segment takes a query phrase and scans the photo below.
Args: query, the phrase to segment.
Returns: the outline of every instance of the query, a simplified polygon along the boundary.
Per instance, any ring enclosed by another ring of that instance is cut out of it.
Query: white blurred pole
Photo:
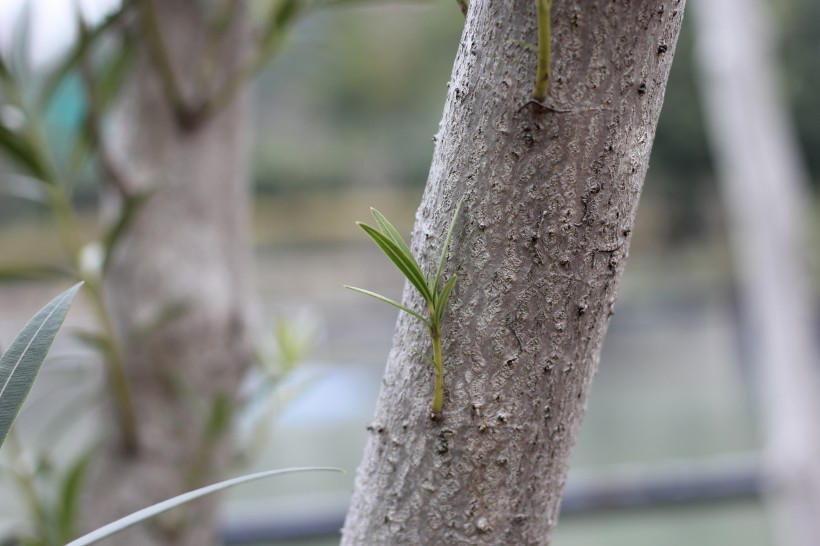
[[[762,406],[768,503],[773,511],[777,546],[817,546],[820,542],[820,448],[817,359],[811,328],[813,311],[808,282],[804,233],[809,226],[803,206],[808,202],[804,173],[787,113],[777,86],[777,66],[773,53],[773,23],[760,0],[692,0],[696,22],[698,63],[701,71],[700,86],[725,206],[743,300],[743,310],[752,329],[751,339]]]

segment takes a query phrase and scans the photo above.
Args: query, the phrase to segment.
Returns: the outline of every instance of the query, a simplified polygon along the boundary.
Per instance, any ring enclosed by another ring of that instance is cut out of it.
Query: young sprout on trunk
[[[442,410],[444,393],[443,376],[442,331],[442,320],[449,298],[457,279],[455,275],[443,283],[442,273],[451,238],[463,199],[458,203],[447,233],[436,273],[433,278],[425,277],[417,261],[401,236],[389,221],[378,211],[371,208],[372,214],[378,226],[378,230],[361,222],[356,222],[388,257],[419,293],[426,303],[427,317],[393,300],[368,290],[345,285],[346,288],[368,295],[398,308],[423,322],[429,332],[433,349],[433,358],[416,351],[421,357],[433,364],[435,375],[434,393],[431,418],[439,422],[443,419]]]

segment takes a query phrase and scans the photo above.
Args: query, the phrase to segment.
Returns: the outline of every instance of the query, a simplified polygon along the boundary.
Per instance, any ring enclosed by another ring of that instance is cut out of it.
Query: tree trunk
[[[102,456],[98,457],[88,501],[88,526],[96,526],[219,477],[229,454],[229,438],[211,418],[215,411],[227,411],[250,357],[247,332],[246,307],[250,259],[247,226],[249,218],[248,97],[243,93],[214,117],[200,125],[181,127],[142,41],[139,46],[141,57],[118,105],[116,156],[132,189],[154,189],[118,247],[106,283],[106,293],[124,350],[127,370],[133,390],[139,426],[139,448],[133,453],[123,452],[116,430],[109,432]],[[199,4],[190,0],[165,0],[154,3],[173,69],[186,98],[197,96],[197,61],[202,51],[206,24]],[[141,545],[202,545],[215,543],[216,499],[210,498],[173,515],[138,527],[111,539],[110,544]],[[227,36],[218,70],[232,72],[247,49],[246,25],[239,21]]]
[[[456,60],[427,187],[417,215],[412,247],[426,271],[432,271],[456,201],[465,196],[445,272],[459,277],[444,322],[445,397],[442,423],[429,419],[433,388],[433,370],[412,351],[430,351],[423,325],[404,313],[399,320],[375,416],[343,534],[343,545],[404,544],[548,544],[556,521],[570,457],[627,254],[631,231],[685,4],[678,0],[619,2],[569,0],[555,3],[552,15],[552,74],[547,109],[529,102],[536,72],[536,57],[525,42],[535,43],[536,17],[534,3],[509,0],[473,0]],[[419,299],[406,288],[404,303],[419,308]]]
[[[815,546],[820,538],[820,431],[816,418],[820,414],[816,347],[811,333],[814,321],[805,254],[804,230],[810,227],[804,205],[808,201],[806,180],[784,103],[778,92],[771,16],[766,17],[764,4],[756,0],[714,0],[696,2],[699,65],[702,71],[701,86],[716,157],[743,299],[743,310],[752,332],[749,338],[758,376],[765,442],[764,455],[768,500],[774,516],[777,543],[786,546]]]

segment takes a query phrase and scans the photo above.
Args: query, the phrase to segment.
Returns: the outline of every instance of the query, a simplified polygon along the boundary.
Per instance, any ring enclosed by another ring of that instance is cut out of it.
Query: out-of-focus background
[[[231,473],[286,466],[330,465],[348,469],[344,477],[302,476],[248,485],[231,492],[223,513],[226,540],[283,545],[328,545],[336,543],[375,402],[397,312],[391,308],[344,290],[342,284],[360,285],[398,299],[403,279],[354,225],[374,205],[408,235],[423,190],[452,65],[464,21],[454,2],[410,2],[325,9],[306,18],[295,27],[282,50],[254,82],[253,225],[257,319],[263,349],[273,361],[287,361],[288,372],[271,397],[253,402],[238,419],[239,437],[248,449]],[[754,346],[736,273],[730,224],[724,207],[704,115],[702,82],[695,52],[696,19],[689,13],[678,45],[615,315],[611,322],[573,464],[564,516],[558,527],[555,545],[774,545],[760,490],[758,456],[765,447],[763,424],[767,408],[752,365]],[[818,184],[820,180],[820,4],[813,0],[770,2],[766,26],[776,45],[777,80],[809,180],[802,259],[810,265],[810,307],[816,314],[818,297]],[[94,408],[75,411],[67,423],[58,420],[64,404],[81,407],[100,378],[96,354],[67,335],[60,337],[18,425],[33,454],[47,446],[76,452],[95,428]],[[43,208],[7,193],[0,196],[0,261],[50,263],[60,252],[59,233]],[[71,2],[31,2],[33,76],[58,62],[72,41]],[[0,344],[6,346],[32,313],[63,285],[20,281],[0,284]],[[81,121],[81,84],[68,78],[46,118],[48,143],[60,150]],[[74,193],[83,228],[92,234],[98,226],[98,183],[89,175]],[[14,484],[4,473],[0,503],[0,530],[18,525],[25,512]],[[25,2],[0,0],[0,47],[11,52]],[[87,302],[79,301],[70,315],[66,332],[91,320]],[[82,3],[91,21],[107,12],[106,1]]]

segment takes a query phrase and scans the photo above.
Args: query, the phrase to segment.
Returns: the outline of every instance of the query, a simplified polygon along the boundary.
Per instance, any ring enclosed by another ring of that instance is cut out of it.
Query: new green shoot
[[[356,222],[387,256],[418,292],[426,303],[427,317],[391,299],[365,289],[345,285],[345,287],[372,297],[389,304],[409,314],[424,323],[430,335],[433,351],[433,357],[416,352],[420,356],[433,364],[435,374],[434,395],[432,405],[432,418],[438,421],[443,419],[442,410],[444,393],[443,376],[442,331],[442,318],[457,278],[455,275],[443,283],[442,273],[450,242],[463,199],[458,203],[448,230],[435,276],[431,278],[424,275],[417,261],[413,256],[408,246],[393,225],[378,211],[371,207],[371,212],[378,226],[378,230],[361,222]]]

